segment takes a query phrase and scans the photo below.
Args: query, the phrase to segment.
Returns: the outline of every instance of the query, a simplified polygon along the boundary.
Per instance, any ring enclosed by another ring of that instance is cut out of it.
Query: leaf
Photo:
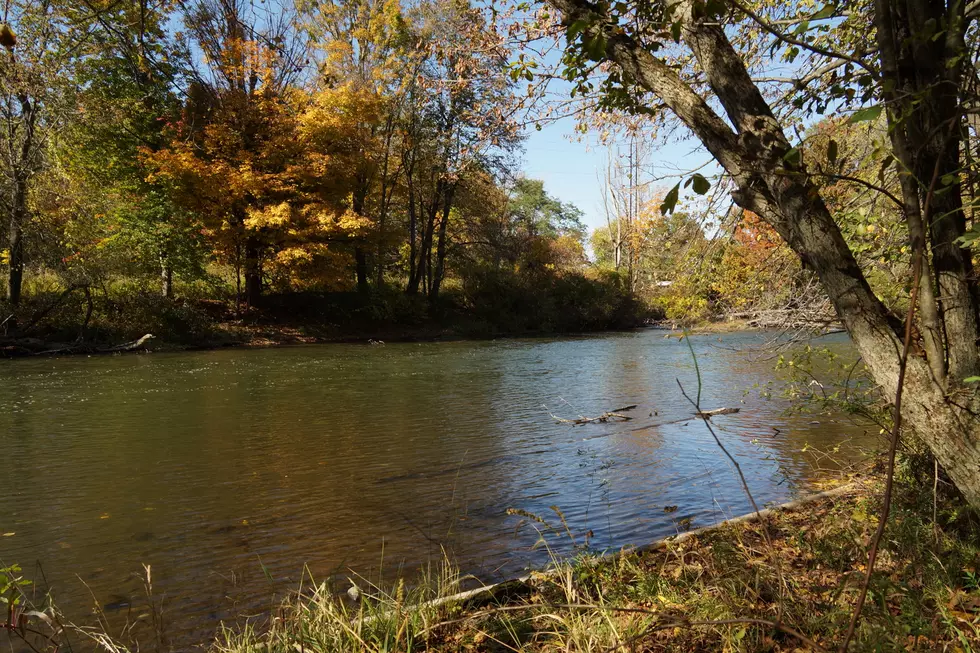
[[[10,26],[4,23],[5,24],[0,25],[0,45],[12,52],[17,43],[17,39],[16,35],[10,27]]]
[[[589,27],[590,23],[587,19],[580,19],[570,24],[567,29],[566,34],[568,40],[571,41],[578,35],[583,32]]]
[[[679,197],[680,183],[678,183],[666,195],[663,202],[660,207],[661,214],[666,215],[673,212],[676,206]]]
[[[783,159],[789,166],[795,168],[799,166],[802,158],[802,154],[800,148],[793,148],[784,153]]]
[[[586,39],[584,44],[586,53],[591,59],[597,61],[602,60],[605,55],[606,47],[606,39],[601,33],[593,36],[592,38]]]
[[[877,119],[880,115],[882,111],[882,105],[875,105],[870,107],[866,107],[858,110],[849,118],[848,123],[852,124],[865,121],[869,121]]]
[[[980,382],[980,376],[969,376],[971,377],[964,378],[963,381],[965,383],[973,383]]]
[[[827,151],[827,158],[829,163],[833,164],[837,161],[839,152],[839,148],[838,144],[835,140],[831,139],[828,144]]]
[[[810,17],[811,20],[819,20],[831,17],[836,12],[836,8],[833,3],[829,3],[824,5],[821,9]]]
[[[710,188],[710,182],[703,176],[701,174],[695,173],[692,178],[694,192],[700,195],[707,193]]]
[[[681,26],[680,22],[673,22],[671,25],[671,36],[675,43],[679,43],[681,34]]]

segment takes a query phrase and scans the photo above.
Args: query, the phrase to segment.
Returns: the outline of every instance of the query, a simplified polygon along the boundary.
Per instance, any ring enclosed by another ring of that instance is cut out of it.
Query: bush
[[[478,270],[468,275],[463,284],[461,300],[470,313],[493,331],[515,333],[534,333],[563,332],[626,328],[640,325],[649,312],[630,295],[619,275],[607,273],[589,275],[573,272],[560,273],[545,269],[520,274],[510,270]]]

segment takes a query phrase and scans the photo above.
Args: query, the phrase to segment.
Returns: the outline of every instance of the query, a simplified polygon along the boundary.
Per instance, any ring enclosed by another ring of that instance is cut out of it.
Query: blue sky
[[[579,139],[580,134],[574,134],[575,121],[570,117],[543,125],[542,131],[530,130],[525,145],[523,171],[527,177],[543,180],[548,193],[564,202],[570,202],[583,211],[585,223],[592,229],[606,224],[602,206],[602,180],[606,166],[607,149],[597,145],[594,138]],[[669,176],[657,185],[670,189],[680,178],[673,174],[678,170],[690,170],[706,162],[710,156],[703,150],[698,150],[693,140],[665,143],[652,153],[653,169],[647,171],[649,176]]]

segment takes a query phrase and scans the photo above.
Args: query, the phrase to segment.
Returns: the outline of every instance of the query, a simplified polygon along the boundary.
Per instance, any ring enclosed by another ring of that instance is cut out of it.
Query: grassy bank
[[[374,339],[384,341],[564,334],[630,328],[642,325],[651,315],[648,309],[612,282],[571,275],[553,278],[543,287],[510,279],[473,287],[449,287],[436,302],[392,288],[363,294],[298,292],[265,295],[255,307],[245,307],[228,298],[215,298],[204,289],[184,288],[180,299],[167,299],[143,289],[117,288],[97,293],[89,289],[54,289],[35,293],[15,310],[0,304],[0,320],[6,320],[0,330],[0,356],[28,355],[48,351],[92,353],[134,341],[146,334],[153,334],[153,349],[213,348],[226,346],[291,344]]]
[[[368,650],[381,651],[694,651],[698,650],[779,651],[834,649],[845,631],[864,571],[865,551],[879,514],[879,481],[865,479],[852,492],[775,514],[760,522],[732,524],[651,550],[608,558],[589,556],[558,564],[552,572],[535,574],[524,586],[509,586],[502,596],[418,607],[418,600],[435,598],[456,588],[456,577],[429,578],[409,597],[402,588],[351,603],[318,591],[289,603],[266,628],[226,629],[212,649],[223,653]],[[932,521],[931,498],[903,485],[872,581],[869,598],[851,650],[972,651],[980,647],[980,530],[975,516],[956,510],[937,510],[937,522]]]

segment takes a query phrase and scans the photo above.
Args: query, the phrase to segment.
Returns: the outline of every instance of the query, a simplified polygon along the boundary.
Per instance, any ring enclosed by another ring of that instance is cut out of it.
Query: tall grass
[[[249,622],[238,628],[223,626],[212,649],[215,653],[295,653],[302,650],[320,653],[359,651],[382,653],[425,649],[433,636],[433,626],[459,612],[459,604],[446,599],[460,591],[462,579],[458,569],[445,557],[439,565],[426,567],[416,582],[408,586],[403,579],[387,590],[358,576],[357,599],[353,600],[335,595],[325,583],[315,584],[285,602],[277,614],[266,625]]]

